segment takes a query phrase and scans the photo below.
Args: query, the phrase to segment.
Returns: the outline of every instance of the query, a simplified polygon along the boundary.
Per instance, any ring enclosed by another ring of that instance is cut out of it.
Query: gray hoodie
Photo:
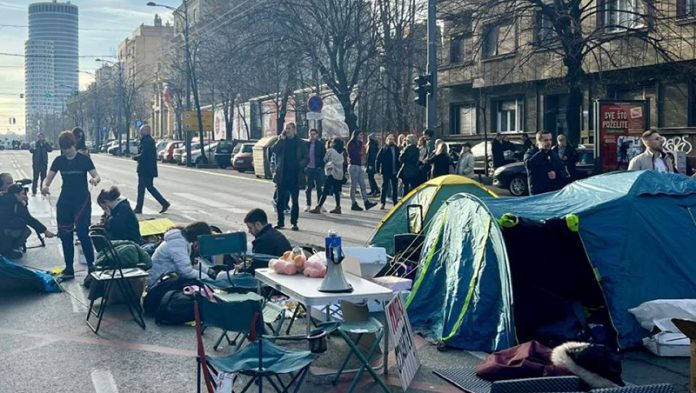
[[[152,267],[149,272],[148,283],[148,287],[153,285],[159,277],[166,273],[173,272],[178,273],[180,277],[187,278],[199,278],[199,272],[192,264],[190,259],[191,247],[190,243],[184,237],[180,229],[170,229],[164,236],[164,240],[157,248],[152,257]],[[207,275],[203,273],[201,278],[208,279]]]

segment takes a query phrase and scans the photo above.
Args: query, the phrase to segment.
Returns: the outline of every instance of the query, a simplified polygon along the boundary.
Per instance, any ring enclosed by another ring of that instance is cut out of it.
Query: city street
[[[97,337],[84,324],[87,306],[86,290],[79,284],[86,273],[80,264],[76,280],[65,284],[66,293],[46,295],[23,293],[11,294],[0,299],[0,373],[6,377],[0,379],[0,392],[31,392],[47,390],[59,392],[192,392],[195,388],[195,338],[192,326],[159,326],[150,318],[146,318],[147,330],[142,330],[130,320],[125,308],[114,306]],[[270,202],[273,188],[270,182],[219,170],[202,170],[160,165],[160,177],[155,184],[172,202],[171,212],[165,215],[177,223],[205,220],[228,229],[240,229],[244,212],[256,206],[271,211]],[[336,229],[350,244],[363,244],[383,213],[378,211],[344,214],[339,218],[329,216],[311,217],[303,212],[300,219],[301,233],[285,232],[294,242],[318,243],[328,229]],[[419,337],[416,341],[422,366],[408,392],[454,392],[459,391],[435,376],[431,371],[438,368],[475,366],[486,354],[452,350],[441,352]],[[656,358],[642,351],[625,353],[624,380],[638,384],[668,382],[676,384],[680,392],[687,392],[688,360],[683,358]],[[135,162],[96,154],[93,159],[103,179],[102,188],[116,183],[131,201],[135,198]],[[45,269],[62,266],[60,246],[56,239],[49,239],[46,248],[31,249],[21,261],[25,265]],[[29,154],[23,151],[9,152],[0,152],[0,171],[10,171],[15,178],[27,177],[31,172]],[[30,205],[33,213],[53,228],[55,215],[52,209],[59,190],[59,182],[52,186],[53,196],[31,198]],[[314,362],[322,371],[337,368],[346,352],[339,338],[329,340],[331,350]],[[302,392],[346,391],[350,378],[334,387],[328,377],[310,376],[303,387]],[[390,357],[390,375],[387,381],[393,392],[401,391],[393,357]],[[364,375],[359,392],[377,392],[381,389]],[[156,202],[147,198],[145,214],[158,217]],[[304,325],[301,320],[293,328],[298,332],[303,331]],[[207,337],[207,348],[212,348],[212,334]],[[93,205],[93,217],[100,214],[99,208]]]

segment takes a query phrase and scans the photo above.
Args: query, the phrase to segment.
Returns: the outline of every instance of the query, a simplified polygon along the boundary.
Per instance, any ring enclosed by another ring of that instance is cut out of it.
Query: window
[[[473,56],[472,49],[473,45],[472,38],[460,35],[452,38],[450,42],[450,64],[458,64],[465,63],[469,62],[473,60]]]
[[[626,29],[638,29],[646,26],[645,15],[646,11],[642,0],[605,0],[604,19],[604,24],[609,31],[618,31]]]
[[[484,32],[484,57],[489,58],[503,55],[515,52],[516,48],[516,42],[515,25],[512,21],[504,23],[488,26]]]
[[[524,107],[524,103],[523,99],[513,99],[509,100],[503,100],[496,102],[494,106],[496,110],[495,114],[496,128],[496,132],[520,132],[524,131],[523,123]]]
[[[549,17],[539,12],[536,18],[536,30],[535,28],[536,43],[539,47],[546,48],[552,45],[557,39],[556,33],[553,29],[553,24]]]
[[[473,104],[464,104],[462,105],[456,105],[452,107],[451,114],[452,118],[451,133],[458,135],[477,135],[477,119],[476,106]]]
[[[677,16],[680,18],[689,18],[696,17],[696,0],[677,0]]]

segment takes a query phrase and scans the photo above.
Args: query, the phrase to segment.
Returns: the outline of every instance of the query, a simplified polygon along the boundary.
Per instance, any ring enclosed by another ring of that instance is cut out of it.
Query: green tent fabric
[[[367,243],[369,246],[384,247],[389,255],[394,255],[394,234],[409,233],[409,226],[417,233],[426,228],[439,208],[447,199],[456,194],[467,193],[484,198],[496,197],[496,195],[481,184],[466,177],[455,175],[446,175],[428,181],[413,190],[401,200],[386,214]],[[423,208],[423,222],[419,223],[420,219],[414,210],[408,211],[408,205],[417,205]]]
[[[693,298],[696,293],[696,265],[692,260],[696,252],[696,180],[682,175],[640,171],[607,174],[572,183],[560,191],[522,198],[478,199],[469,195],[456,195],[443,204],[428,229],[413,289],[407,301],[409,316],[415,329],[455,347],[473,350],[495,351],[509,347],[530,333],[528,313],[559,312],[558,307],[550,307],[546,293],[563,293],[559,298],[579,301],[587,311],[600,304],[616,343],[621,348],[636,347],[647,333],[627,310],[649,300]],[[540,285],[545,292],[533,292]]]
[[[152,262],[150,257],[144,249],[134,242],[125,240],[116,240],[111,242],[117,254],[120,256],[121,268],[126,268],[141,267],[146,270],[150,269],[152,266]],[[111,261],[105,252],[100,252],[97,256],[95,263],[96,266],[103,268],[112,267],[116,265]]]

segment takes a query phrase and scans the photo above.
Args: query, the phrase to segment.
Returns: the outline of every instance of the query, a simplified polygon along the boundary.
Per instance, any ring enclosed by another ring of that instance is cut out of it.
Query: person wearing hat
[[[18,184],[13,184],[7,188],[6,192],[0,194],[0,254],[11,259],[17,259],[22,257],[22,247],[31,234],[30,227],[38,233],[43,234],[48,238],[52,238],[55,235],[50,231],[40,222],[29,213],[27,206],[27,190]]]

